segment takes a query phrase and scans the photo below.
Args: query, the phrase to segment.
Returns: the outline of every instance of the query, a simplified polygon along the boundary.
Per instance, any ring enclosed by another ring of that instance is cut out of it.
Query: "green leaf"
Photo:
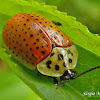
[[[28,1],[20,0],[1,0],[0,3],[0,12],[2,21],[1,19],[0,24],[1,22],[0,28],[0,32],[1,32],[3,28],[6,21],[13,15],[17,13],[28,12],[38,13],[43,15],[49,19],[49,20],[59,22],[63,25],[62,26],[58,26],[61,31],[62,31],[69,37],[73,44],[77,46],[79,53],[78,63],[75,69],[76,70],[78,74],[86,70],[96,66],[100,65],[100,38],[98,35],[94,35],[88,31],[88,30],[85,26],[78,22],[77,22],[75,18],[71,16],[66,16],[68,15],[64,12],[61,12],[57,11],[57,8],[52,6],[46,5],[42,3],[33,2],[32,0],[26,0]],[[100,81],[100,72],[99,74],[100,69],[98,69],[80,77],[75,80],[72,80],[69,82],[60,87],[57,91],[56,88],[57,87],[53,84],[53,80],[49,78],[38,77],[37,74],[37,69],[33,70],[33,71],[26,68],[22,65],[21,65],[9,55],[6,51],[2,46],[2,42],[0,38],[0,58],[15,72],[17,76],[21,78],[21,80],[25,83],[44,100],[88,100],[100,99],[99,96],[95,95],[90,97],[81,95],[86,91],[91,92],[95,92],[99,91],[100,85],[99,87]]]
[[[15,73],[13,73],[6,68],[6,70],[2,70],[0,67],[0,100],[43,100],[37,96],[32,90],[28,88],[29,87],[25,85],[27,84],[25,84],[15,75],[13,74]]]

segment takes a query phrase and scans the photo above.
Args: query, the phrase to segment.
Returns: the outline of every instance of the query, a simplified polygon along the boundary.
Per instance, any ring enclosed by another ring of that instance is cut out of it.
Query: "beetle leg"
[[[65,80],[61,82],[58,82],[58,84],[56,88],[57,89],[62,85],[65,83],[70,81],[70,79],[66,80]]]
[[[57,81],[56,77],[52,77],[54,81],[54,84],[57,85],[58,85],[58,81]]]
[[[57,89],[62,85],[67,82],[68,82],[72,79],[73,79],[74,76],[76,72],[68,70],[66,71],[65,72],[60,78],[60,80],[63,82],[58,82],[58,84],[56,88]]]
[[[63,25],[59,22],[51,21],[56,25],[60,26]]]
[[[57,81],[56,77],[53,77],[41,74],[38,70],[37,76],[38,75],[40,77],[46,77],[53,78],[55,86],[56,85],[58,85],[58,81]]]

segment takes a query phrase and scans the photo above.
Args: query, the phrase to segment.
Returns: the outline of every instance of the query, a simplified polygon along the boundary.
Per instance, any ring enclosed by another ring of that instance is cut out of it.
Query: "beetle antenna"
[[[98,67],[95,67],[83,72],[77,76],[72,78],[73,79],[75,79],[84,74],[86,74],[86,73],[94,70],[100,68],[100,66],[96,66]]]
[[[97,66],[95,67],[83,72],[77,76],[76,77],[72,77],[71,79],[75,79],[81,76],[82,75],[86,74],[87,73],[96,69],[100,68],[100,66]],[[65,80],[62,82],[58,82],[58,84],[56,88],[57,89],[62,85],[67,82],[71,80],[69,79],[70,80]]]

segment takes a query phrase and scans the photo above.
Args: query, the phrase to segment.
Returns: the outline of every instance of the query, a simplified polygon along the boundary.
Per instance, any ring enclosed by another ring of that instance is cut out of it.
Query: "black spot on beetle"
[[[50,60],[45,63],[48,65],[52,63],[53,62]]]
[[[73,57],[73,53],[69,50],[67,50],[68,54],[71,54]]]
[[[39,32],[42,33],[42,30],[40,28]]]
[[[26,20],[29,21],[29,19]]]
[[[19,54],[16,54],[16,58],[18,55]]]
[[[56,53],[52,53],[50,56],[50,57],[54,55]]]
[[[26,24],[23,25],[26,26]]]
[[[50,69],[51,68],[50,65],[46,65],[48,66],[46,67]]]
[[[43,46],[40,47],[43,48]]]
[[[39,39],[36,39],[37,42],[39,42]]]
[[[43,35],[42,39],[46,38],[44,37]]]
[[[25,34],[27,33],[26,31]]]
[[[16,49],[16,47],[13,48]]]
[[[23,41],[26,41],[26,39],[23,39]]]
[[[30,34],[30,37],[33,37],[33,34]]]
[[[19,51],[22,52],[22,49]]]
[[[34,57],[34,54],[31,55]]]
[[[69,63],[72,63],[72,59],[69,58]]]
[[[59,60],[63,60],[64,58],[62,54],[58,54],[58,58]]]
[[[67,50],[68,54],[71,54],[71,51],[69,50]]]
[[[38,22],[41,24],[43,22]]]
[[[65,62],[63,62],[63,66],[66,67],[67,66]]]
[[[50,67],[51,69],[50,64],[53,62],[50,60],[46,62],[47,68],[49,68],[50,70]]]
[[[29,49],[32,50],[32,48]]]
[[[36,27],[36,24],[33,24],[33,27]]]
[[[60,26],[63,25],[59,22],[51,21],[56,25]]]
[[[21,37],[21,35],[18,36]]]
[[[28,55],[25,56],[28,57]]]
[[[52,27],[52,25],[49,26]]]
[[[55,70],[58,71],[59,70],[59,66],[57,65],[55,65]]]
[[[39,49],[39,47],[36,47],[36,49]]]
[[[36,45],[36,42],[34,42],[34,45]]]
[[[43,51],[41,51],[41,54],[45,54],[45,52]]]
[[[38,32],[37,35],[40,35]]]
[[[25,45],[28,46],[28,44]]]
[[[34,20],[38,20],[40,19],[36,19]]]

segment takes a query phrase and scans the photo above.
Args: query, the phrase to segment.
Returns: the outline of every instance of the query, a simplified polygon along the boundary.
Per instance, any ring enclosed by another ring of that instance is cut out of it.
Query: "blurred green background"
[[[45,2],[45,4],[50,5],[58,6],[57,7],[58,10],[63,12],[67,12],[67,15],[76,17],[77,21],[79,21],[88,27],[88,28],[91,32],[95,34],[99,34],[100,36],[100,0],[76,0],[78,1],[74,0],[33,0],[38,2],[41,3]],[[10,70],[0,59],[0,100],[14,100],[12,99],[17,100],[41,100],[41,98],[37,96],[34,92],[23,83],[11,70],[10,72]]]
[[[6,64],[0,60],[0,100],[43,100],[38,96],[36,95],[38,94],[36,94],[27,86],[11,71],[8,67],[7,65],[6,67]]]
[[[63,12],[67,12],[67,15],[72,16],[77,18],[75,19],[88,27],[89,31],[95,34],[99,34],[100,36],[100,0],[33,0],[36,1],[43,3],[44,1],[46,5],[52,5],[57,6],[57,8],[58,10]]]

